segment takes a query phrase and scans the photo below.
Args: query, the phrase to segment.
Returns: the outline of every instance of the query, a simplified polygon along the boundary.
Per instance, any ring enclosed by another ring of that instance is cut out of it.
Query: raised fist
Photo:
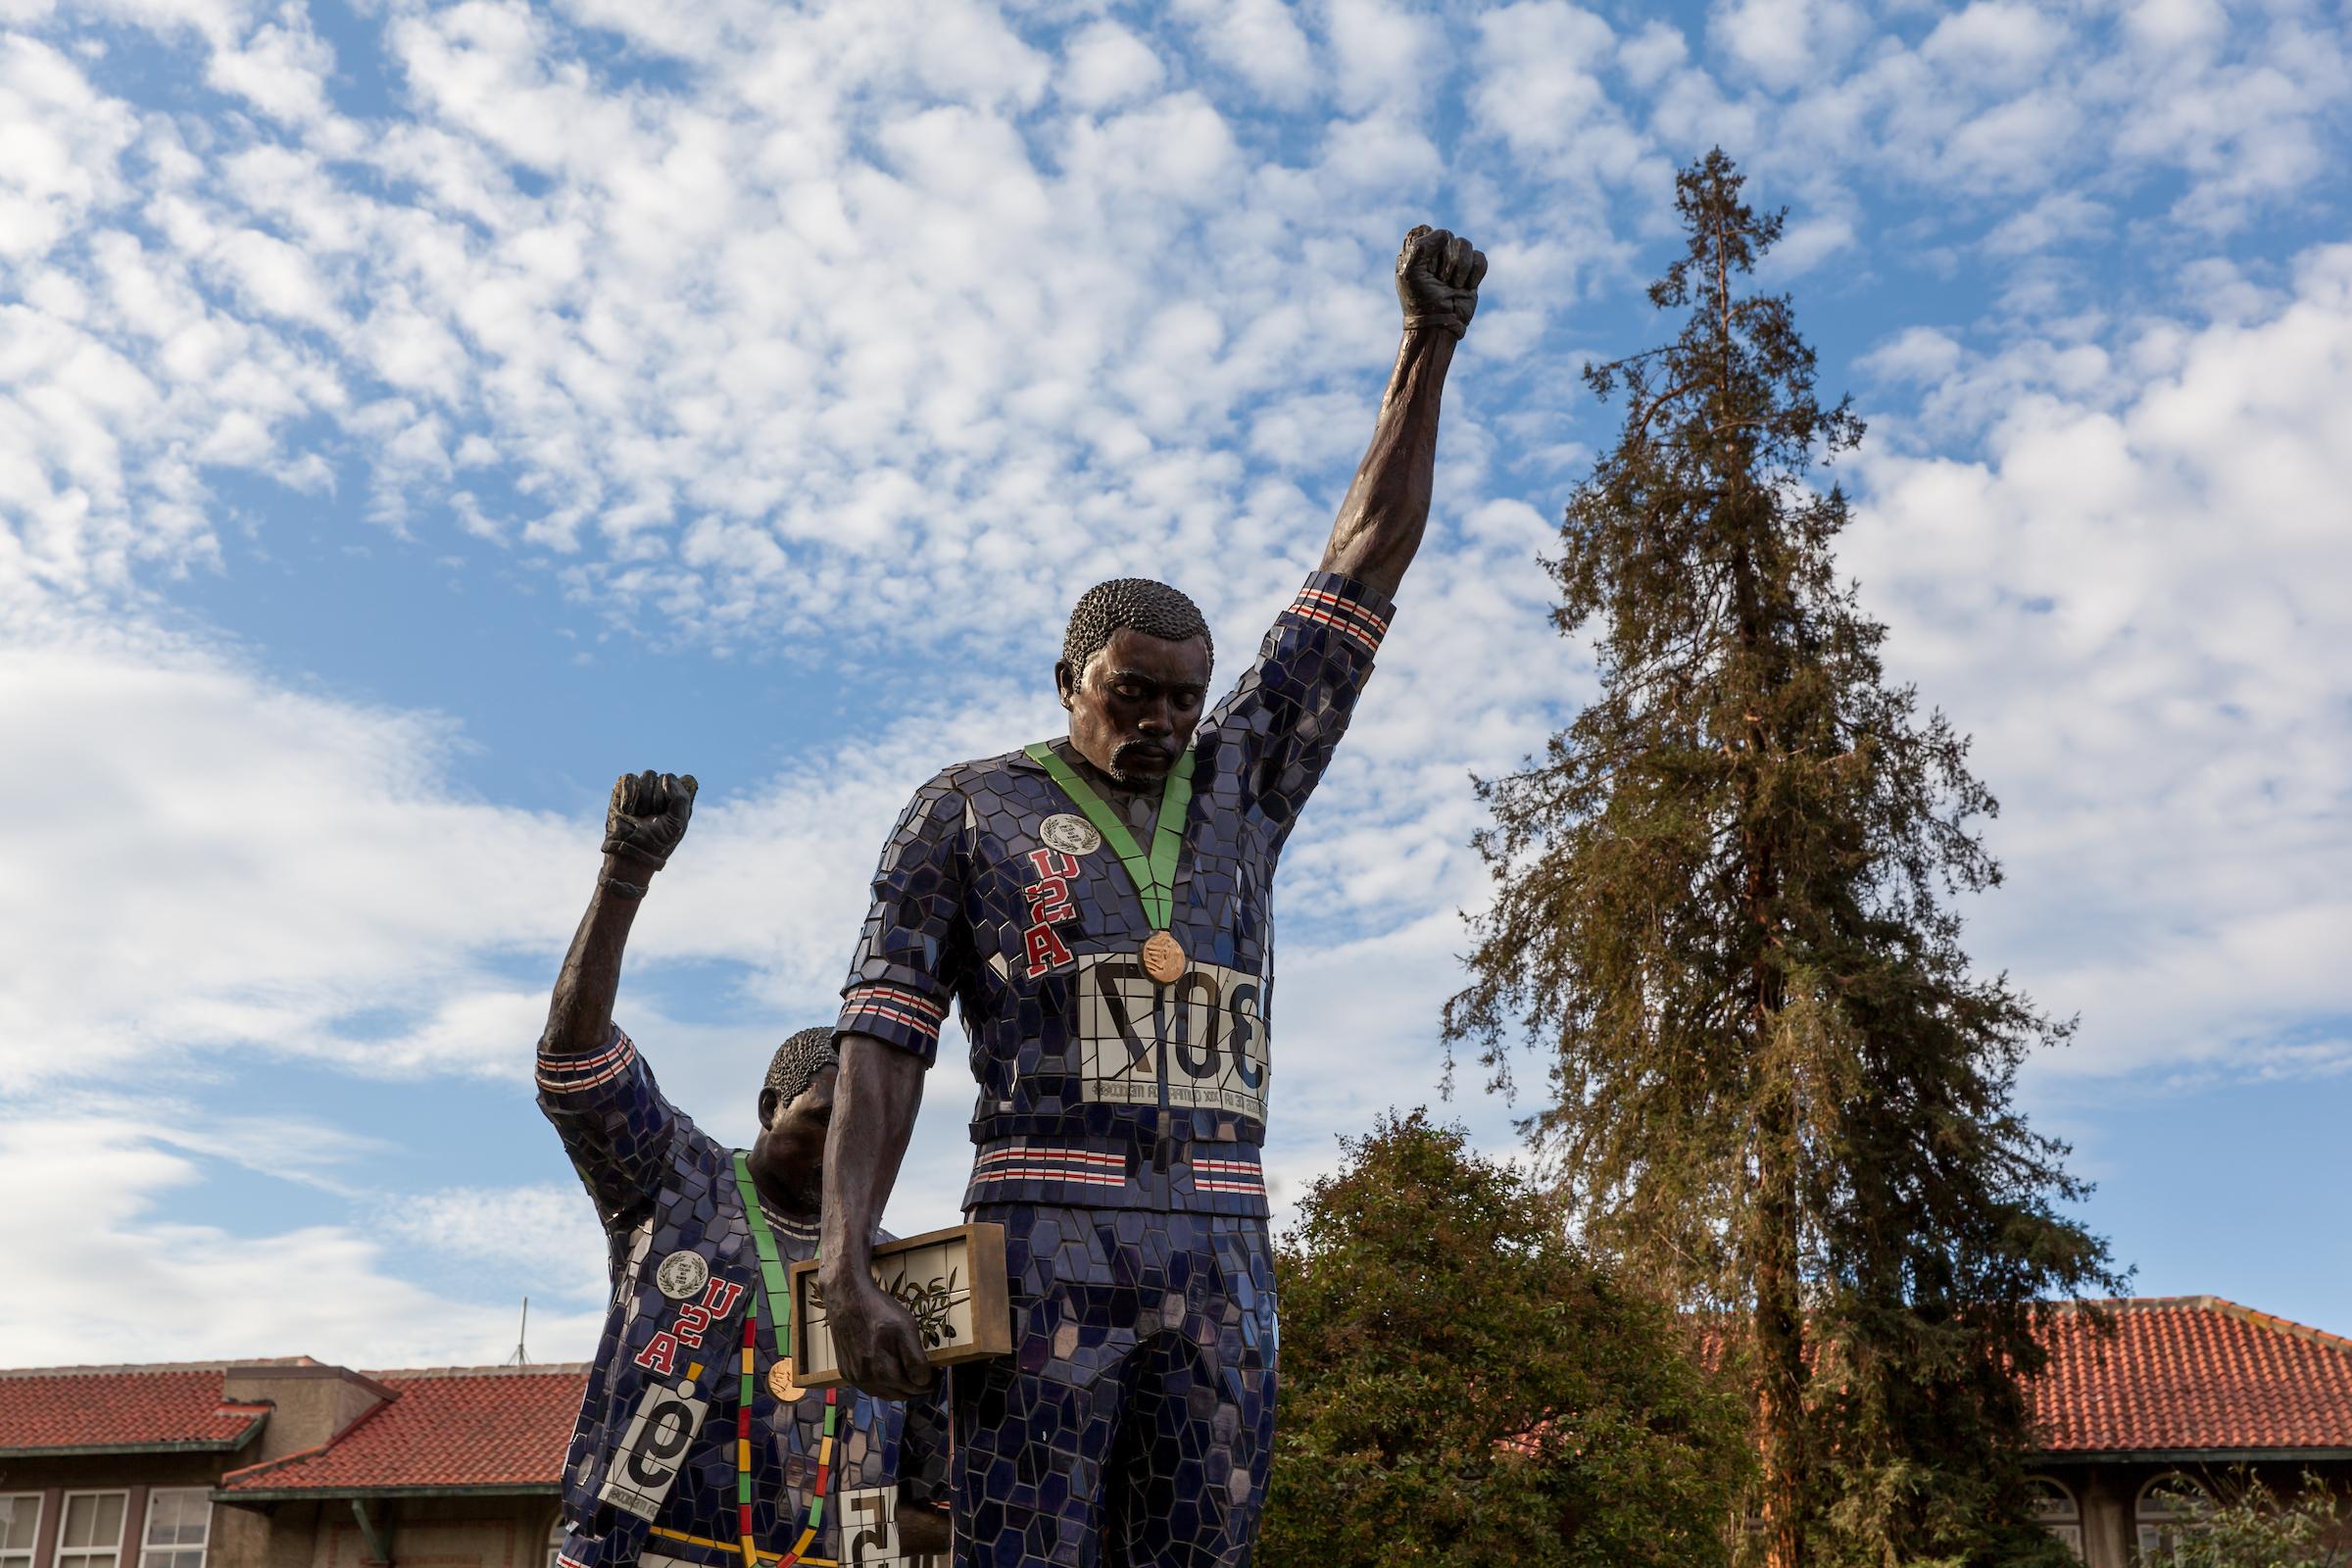
[[[623,865],[649,874],[661,869],[685,834],[698,785],[693,776],[647,772],[621,775],[615,782],[609,806],[603,851]]]
[[[1396,282],[1406,328],[1429,327],[1446,330],[1458,339],[1463,335],[1477,306],[1477,290],[1487,270],[1487,259],[1464,238],[1425,225],[1415,225],[1404,238],[1396,263]]]

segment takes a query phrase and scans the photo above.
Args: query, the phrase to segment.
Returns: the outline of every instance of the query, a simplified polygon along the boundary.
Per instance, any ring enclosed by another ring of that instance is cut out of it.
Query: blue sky
[[[695,831],[641,920],[619,1010],[676,1099],[723,1137],[744,1138],[765,1050],[829,1009],[880,835],[933,768],[1053,731],[1048,669],[1069,601],[1104,575],[1162,574],[1199,597],[1227,650],[1247,649],[1313,559],[1366,434],[1396,334],[1388,259],[1415,220],[1471,233],[1494,266],[1449,391],[1435,520],[1361,719],[1286,862],[1273,1176],[1291,1197],[1380,1110],[1435,1096],[1438,1017],[1481,885],[1468,778],[1523,757],[1591,691],[1586,652],[1548,631],[1540,553],[1612,417],[1576,371],[1668,333],[1641,290],[1672,252],[1672,171],[1720,142],[1790,226],[1767,272],[1872,430],[1838,474],[1858,506],[1840,560],[1891,631],[1889,665],[1975,736],[2008,885],[1970,906],[1970,951],[2082,1029],[2028,1071],[2026,1103],[2100,1186],[2086,1212],[2149,1294],[2207,1293],[2351,1332],[2352,1244],[2319,1214],[2345,1178],[2352,695],[2352,245],[2346,245],[2347,17],[2342,4],[1892,4],[1746,0],[1705,8],[1187,0],[1161,7],[862,0],[837,5],[0,0],[0,714],[16,809],[0,817],[0,1242],[18,1274],[0,1320],[15,1363],[303,1352],[372,1366],[497,1359],[527,1293],[535,1359],[585,1353],[602,1287],[590,1212],[529,1098],[527,1062],[614,773],[651,764],[702,778]],[[936,1073],[894,1224],[952,1219],[971,1091],[954,1053]],[[1510,1150],[1512,1108],[1467,1091],[1450,1106],[1489,1150]]]

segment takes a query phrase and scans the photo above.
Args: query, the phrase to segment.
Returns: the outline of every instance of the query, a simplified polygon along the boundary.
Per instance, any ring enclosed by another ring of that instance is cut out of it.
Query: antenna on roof
[[[526,1295],[522,1299],[521,1312],[517,1343],[514,1350],[502,1364],[520,1367],[529,1365],[525,1346],[527,1334],[528,1298]]]

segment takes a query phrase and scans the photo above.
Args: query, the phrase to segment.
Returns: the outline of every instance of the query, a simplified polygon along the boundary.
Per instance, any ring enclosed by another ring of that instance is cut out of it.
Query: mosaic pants
[[[993,1203],[973,1207],[969,1218],[1004,1225],[1010,1289],[1012,1354],[955,1369],[958,1568],[1246,1568],[1255,1534],[1272,1443],[1277,1360],[1276,1304],[1266,1220],[1255,1217]]]

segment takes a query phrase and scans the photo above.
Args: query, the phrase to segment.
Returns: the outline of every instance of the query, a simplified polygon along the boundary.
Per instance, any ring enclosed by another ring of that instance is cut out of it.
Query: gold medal
[[[796,1368],[792,1357],[780,1357],[772,1363],[766,1380],[769,1393],[779,1401],[788,1402],[797,1401],[806,1391],[794,1381]]]
[[[1144,969],[1151,979],[1159,984],[1172,984],[1186,973],[1187,956],[1180,943],[1168,930],[1154,931],[1142,946],[1141,953]]]

